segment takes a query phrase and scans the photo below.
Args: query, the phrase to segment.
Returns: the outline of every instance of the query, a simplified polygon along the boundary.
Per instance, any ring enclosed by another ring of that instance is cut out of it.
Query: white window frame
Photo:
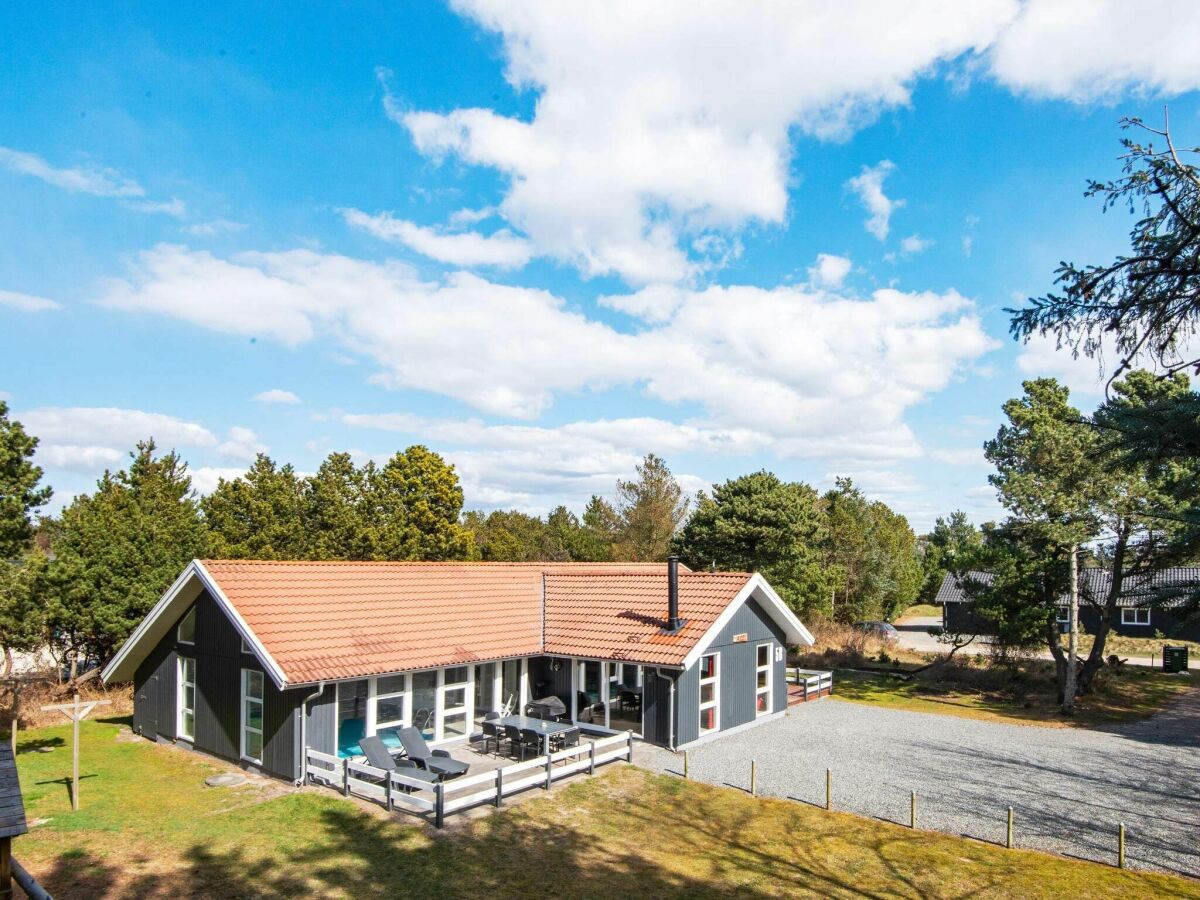
[[[756,645],[755,652],[755,701],[756,717],[770,714],[773,710],[773,642],[768,642]],[[758,664],[758,654],[764,647],[767,651],[767,662],[765,666]],[[758,673],[766,671],[766,685],[762,688],[758,687]],[[766,695],[765,709],[758,710],[758,697],[764,694]]]
[[[1121,624],[1143,627],[1149,627],[1151,624],[1151,609],[1142,607],[1122,607],[1121,612]],[[1144,621],[1137,620],[1144,614]],[[1131,618],[1129,614],[1133,614]]]
[[[179,654],[177,658],[177,737],[191,742],[195,742],[195,734],[196,658]],[[192,728],[191,733],[185,733],[184,726],[184,713],[190,713],[192,718]],[[186,687],[192,687],[193,706],[188,708],[185,704]],[[185,676],[186,663],[191,663],[192,678],[189,682]]]
[[[714,658],[714,674],[710,677],[699,677],[698,700],[701,694],[704,685],[713,684],[713,700],[707,703],[700,701],[698,712],[698,733],[702,736],[720,731],[721,725],[720,690],[721,668],[721,652],[716,652],[701,655],[697,663],[699,676],[702,671],[705,658]],[[714,726],[707,729],[703,727],[703,712],[710,708],[715,708]]]
[[[194,646],[195,642],[196,614],[196,608],[194,604],[185,616],[182,617],[177,625],[176,632],[176,638],[178,643]],[[183,623],[191,619],[192,633],[193,636],[191,640],[186,639],[181,636]]]
[[[443,667],[437,670],[438,674],[435,719],[436,724],[434,742],[443,742],[464,739],[469,735],[473,721],[474,679],[474,664],[467,663],[460,666]],[[446,718],[464,716],[464,731],[462,735],[447,736],[445,732]],[[464,705],[448,712],[445,703],[447,693],[454,690],[464,690]],[[447,683],[445,678],[447,670],[453,668],[466,668],[468,678],[463,682]]]
[[[368,682],[368,697],[364,733],[369,736],[376,735],[379,728],[393,728],[406,727],[411,724],[412,710],[412,678],[411,673],[400,676],[403,680],[402,690],[380,693],[378,687],[381,678],[393,678],[398,676],[389,676],[369,677]],[[404,697],[403,717],[399,720],[378,721],[378,701]]]
[[[263,761],[261,757],[251,757],[247,752],[246,741],[246,733],[254,733],[259,735],[261,744],[265,749],[265,738],[262,730],[249,725],[246,714],[247,702],[258,703],[262,709],[262,717],[265,725],[265,673],[257,669],[241,668],[241,676],[240,707],[239,711],[240,723],[240,757],[245,760],[259,764]],[[247,693],[248,676],[253,675],[259,676],[262,693],[262,698],[249,697]]]

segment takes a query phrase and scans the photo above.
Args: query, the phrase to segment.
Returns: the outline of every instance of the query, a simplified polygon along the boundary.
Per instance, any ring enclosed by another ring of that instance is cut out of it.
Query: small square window
[[[196,620],[196,610],[193,606],[184,617],[180,621],[177,630],[177,638],[179,642],[184,643],[193,644],[195,640]]]
[[[757,667],[763,667],[768,665],[770,661],[770,645],[764,644],[757,647]]]
[[[1122,608],[1121,623],[1124,625],[1150,626],[1150,609],[1142,608]]]

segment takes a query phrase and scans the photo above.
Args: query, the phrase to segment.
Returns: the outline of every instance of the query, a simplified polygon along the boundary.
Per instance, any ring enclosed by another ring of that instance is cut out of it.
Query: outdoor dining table
[[[568,722],[559,722],[519,715],[511,715],[494,720],[498,726],[514,726],[518,728],[531,730],[539,734],[542,740],[542,755],[548,755],[550,740],[553,736],[577,730],[578,726]]]

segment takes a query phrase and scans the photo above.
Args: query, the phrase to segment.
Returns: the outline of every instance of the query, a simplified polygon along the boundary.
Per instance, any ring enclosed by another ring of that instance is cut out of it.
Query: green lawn
[[[69,729],[60,726],[23,734],[18,761],[30,818],[49,820],[15,842],[15,853],[57,898],[160,897],[280,898],[308,894],[339,897],[484,897],[550,895],[563,897],[696,896],[1057,897],[1200,897],[1200,884],[1186,879],[1138,873],[1026,851],[1015,851],[784,801],[753,799],[742,792],[657,776],[623,764],[495,814],[455,819],[444,833],[363,808],[326,790],[293,791],[278,785],[210,790],[201,781],[219,767],[196,756],[143,742],[112,721],[84,725],[82,811],[71,813],[63,778],[69,771]],[[50,753],[32,752],[39,745],[54,747]]]
[[[896,617],[896,622],[902,622],[917,617],[936,617],[941,618],[942,611],[940,606],[932,604],[917,604],[906,609],[900,615]]]
[[[902,709],[1021,724],[1035,724],[1059,727],[1089,727],[1133,721],[1152,715],[1193,684],[1188,678],[1128,667],[1119,677],[1106,678],[1093,694],[1079,699],[1075,716],[1065,719],[1059,711],[1050,679],[1029,679],[1026,690],[1019,694],[1010,689],[988,689],[953,679],[939,683],[933,671],[923,680],[903,681],[893,677],[838,670],[835,676],[835,699]],[[1038,668],[1050,671],[1050,664],[1034,663]]]

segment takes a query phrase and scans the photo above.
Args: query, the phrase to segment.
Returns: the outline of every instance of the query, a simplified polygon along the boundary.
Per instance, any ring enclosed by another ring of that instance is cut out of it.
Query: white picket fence
[[[554,781],[582,772],[594,773],[597,766],[619,760],[633,761],[633,732],[624,733],[589,741],[533,759],[498,768],[493,771],[433,784],[395,772],[388,772],[359,761],[344,759],[307,747],[307,777],[310,782],[326,785],[348,796],[354,795],[382,803],[388,810],[401,809],[421,814],[432,813],[435,825],[441,829],[446,815],[483,804],[502,805],[503,798],[534,787],[549,789]]]

